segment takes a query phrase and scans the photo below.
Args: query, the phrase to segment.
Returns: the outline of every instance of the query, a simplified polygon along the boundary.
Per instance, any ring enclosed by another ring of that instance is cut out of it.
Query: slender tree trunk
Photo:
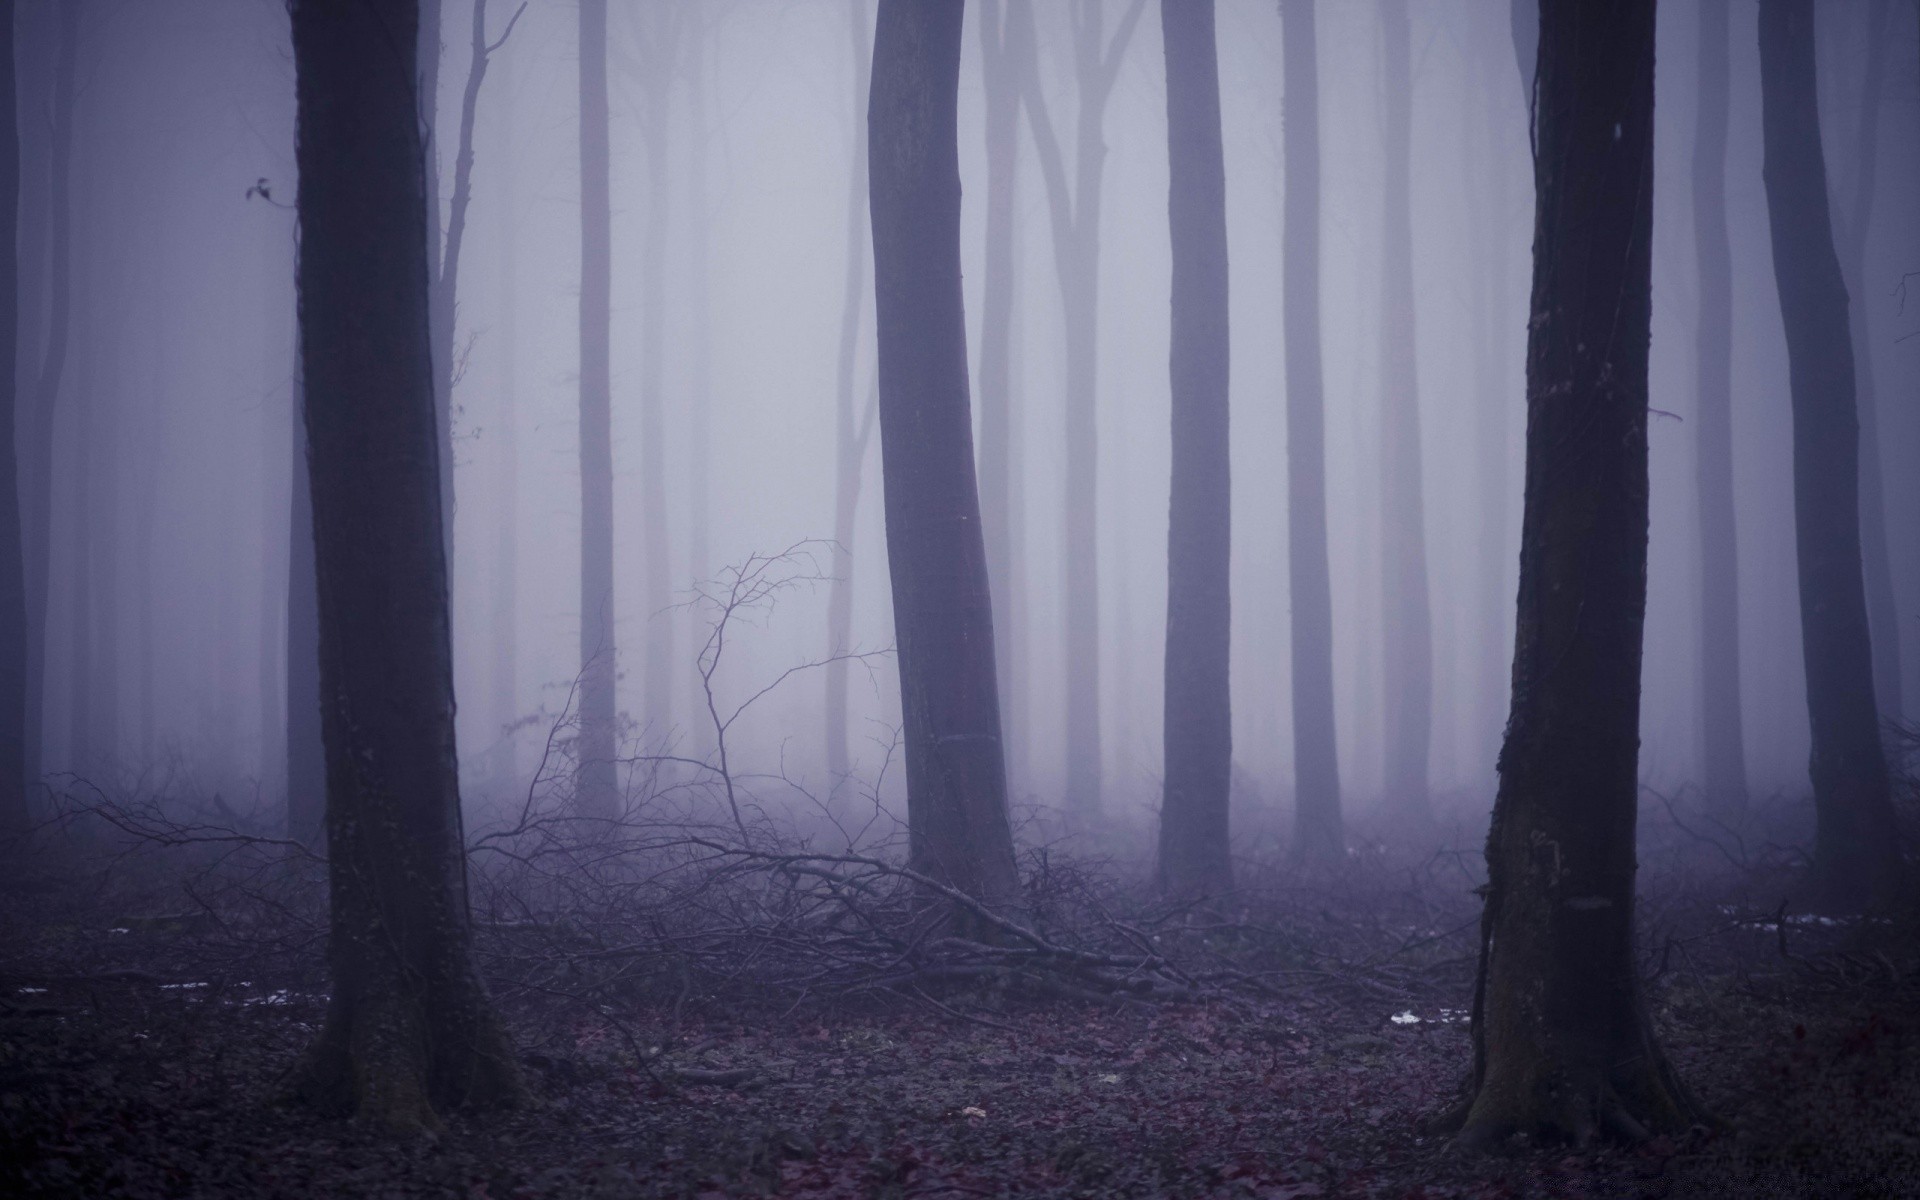
[[[674,5],[656,5],[641,9],[641,18],[650,25],[645,45],[651,52],[643,63],[641,124],[646,157],[647,191],[640,260],[640,468],[643,510],[641,514],[645,616],[645,646],[642,720],[664,738],[672,726],[673,627],[671,566],[667,508],[664,379],[667,239],[670,227],[670,103],[683,9]]]
[[[15,63],[14,0],[0,0],[0,853],[9,855],[23,848],[31,823],[27,799],[26,730],[28,635],[24,555],[19,492],[21,473],[15,433],[20,409],[17,381],[20,278],[18,248],[21,170]]]
[[[1290,625],[1295,788],[1294,854],[1332,862],[1344,857],[1340,780],[1336,747],[1332,665],[1332,618],[1326,506],[1324,411],[1320,307],[1320,172],[1315,0],[1280,0],[1284,44],[1283,301],[1287,435]]]
[[[579,0],[579,85],[582,255],[580,308],[579,447],[582,496],[579,721],[575,804],[579,814],[599,818],[614,817],[619,805],[616,753],[616,662],[614,608],[610,357],[610,266],[611,262],[608,111],[606,61],[606,0]]]
[[[1229,270],[1219,84],[1213,0],[1160,0],[1166,67],[1172,264],[1170,373],[1172,398],[1168,610],[1165,652],[1164,784],[1159,843],[1159,880],[1163,890],[1182,895],[1220,894],[1231,887],[1229,808],[1232,756],[1229,672],[1230,614]]]
[[[402,1131],[435,1127],[437,1108],[516,1101],[522,1093],[512,1052],[472,961],[454,732],[451,658],[430,327],[425,188],[412,51],[418,25],[413,0],[370,6],[296,0],[291,11],[297,82],[300,250],[299,291],[321,636],[321,689],[327,766],[332,990],[323,1027],[294,1076],[293,1092],[310,1103]]]
[[[989,577],[1000,633],[996,646],[1004,730],[1017,729],[1012,650],[1014,571],[1013,523],[1011,505],[1012,458],[1011,341],[1015,283],[1013,253],[1020,83],[1010,56],[1008,21],[1003,16],[1003,0],[980,0],[979,31],[985,103],[986,197],[985,249],[980,352],[980,488]]]
[[[872,419],[856,419],[855,382],[861,310],[866,289],[867,201],[868,182],[865,141],[857,136],[849,185],[846,231],[847,245],[836,378],[834,563],[829,596],[828,663],[826,669],[826,750],[830,789],[837,791],[847,783],[851,770],[848,727],[848,662],[844,656],[851,652],[854,561],[852,547],[863,464]],[[849,0],[856,131],[866,128],[870,41],[865,0]]]
[[[690,584],[710,578],[712,556],[710,503],[712,388],[712,311],[710,299],[711,251],[713,217],[707,183],[709,135],[707,60],[715,36],[708,25],[699,25],[687,59],[687,86],[689,106],[687,239],[690,249],[687,301],[691,316],[688,412],[689,417],[687,575]],[[713,19],[696,7],[702,21]]]
[[[1640,992],[1633,943],[1638,728],[1648,529],[1647,404],[1650,327],[1655,5],[1651,0],[1572,0],[1542,6],[1539,50],[1535,257],[1529,341],[1527,463],[1512,707],[1487,851],[1488,877],[1473,1018],[1474,1068],[1462,1142],[1477,1146],[1517,1132],[1587,1142],[1604,1133],[1636,1139],[1656,1130],[1684,1127],[1695,1114],[1654,1039]]]
[[[1888,55],[1886,35],[1890,28],[1890,0],[1872,0],[1866,12],[1868,39],[1853,160],[1855,172],[1851,202],[1836,225],[1836,245],[1848,294],[1855,300],[1850,311],[1851,344],[1855,365],[1860,442],[1860,514],[1863,569],[1873,655],[1874,682],[1879,709],[1883,719],[1903,719],[1900,618],[1892,576],[1879,431],[1879,417],[1867,298],[1875,292],[1865,286],[1868,275],[1867,249],[1877,171],[1877,136]]]
[[[1726,215],[1725,176],[1729,112],[1729,0],[1700,0],[1699,100],[1693,174],[1693,216],[1699,280],[1699,312],[1697,366],[1696,467],[1699,494],[1701,690],[1705,793],[1709,807],[1722,813],[1743,808],[1747,797],[1741,705],[1738,578],[1732,459],[1731,402],[1732,301],[1731,255]]]
[[[911,861],[921,870],[995,907],[1014,907],[1021,901],[1006,804],[991,608],[973,455],[960,258],[960,189],[956,117],[964,13],[961,0],[882,0],[876,29],[869,108],[870,217],[873,229],[885,509],[905,738]]]
[[[1861,559],[1858,426],[1847,295],[1834,247],[1818,118],[1813,50],[1814,24],[1811,0],[1762,0],[1759,20],[1765,181],[1774,261],[1788,351],[1793,413],[1795,518],[1802,634],[1812,745],[1810,770],[1816,811],[1815,886],[1824,902],[1846,908],[1884,897],[1899,871],[1898,844],[1873,686],[1873,666]]]
[[[517,421],[517,354],[519,297],[518,232],[520,213],[517,172],[504,169],[499,187],[502,214],[500,224],[498,306],[499,381],[495,391],[499,470],[494,489],[494,545],[491,648],[493,656],[491,676],[494,719],[500,743],[495,773],[508,782],[518,780],[516,723],[520,712],[518,694],[518,605],[519,433]],[[512,57],[502,61],[503,110],[497,121],[494,149],[502,165],[514,164]]]
[[[1383,538],[1386,800],[1392,810],[1417,817],[1429,814],[1428,773],[1432,717],[1432,652],[1424,520],[1422,456],[1416,356],[1411,204],[1411,147],[1412,77],[1408,0],[1380,0],[1385,45],[1386,167],[1384,186],[1382,364]]]

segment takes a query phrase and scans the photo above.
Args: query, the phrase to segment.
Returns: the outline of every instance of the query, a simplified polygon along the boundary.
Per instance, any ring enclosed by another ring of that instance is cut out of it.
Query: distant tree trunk
[[[1744,808],[1747,798],[1741,704],[1738,581],[1731,424],[1732,276],[1724,194],[1729,112],[1729,0],[1700,0],[1699,100],[1693,174],[1693,215],[1699,279],[1696,446],[1701,556],[1700,636],[1701,640],[1700,706],[1703,733],[1705,797],[1710,809],[1723,812]]]
[[[1638,729],[1648,539],[1647,407],[1650,327],[1655,5],[1652,0],[1569,0],[1540,7],[1535,252],[1529,340],[1527,462],[1512,703],[1487,851],[1488,877],[1473,1015],[1474,1075],[1460,1139],[1472,1147],[1520,1132],[1584,1143],[1603,1133],[1631,1138],[1686,1125],[1695,1112],[1654,1039],[1639,988],[1633,941]]]
[[[1814,882],[1825,904],[1853,908],[1884,896],[1899,869],[1898,846],[1873,685],[1873,666],[1860,550],[1859,439],[1847,296],[1833,242],[1818,118],[1813,50],[1815,32],[1811,0],[1762,0],[1759,19],[1765,181],[1774,261],[1788,352],[1794,428],[1794,490],[1802,637],[1812,741],[1810,770],[1817,818]]]
[[[10,854],[21,848],[30,827],[26,766],[28,632],[25,571],[19,491],[22,474],[16,444],[16,425],[20,408],[17,381],[20,274],[17,245],[20,196],[20,143],[17,110],[13,0],[0,0],[0,853]]]
[[[1383,577],[1386,804],[1397,813],[1422,817],[1429,813],[1428,778],[1432,716],[1432,650],[1423,491],[1422,448],[1416,356],[1411,201],[1411,147],[1412,75],[1408,0],[1380,0],[1384,38],[1386,159],[1382,253],[1382,327]]]
[[[1295,781],[1294,854],[1330,862],[1345,857],[1340,782],[1336,745],[1332,665],[1332,622],[1326,503],[1324,411],[1320,307],[1320,171],[1315,0],[1282,0],[1284,159],[1283,184],[1283,320],[1285,333],[1291,669]]]
[[[85,4],[73,0],[59,7],[59,37],[54,66],[48,149],[48,311],[42,360],[31,393],[23,427],[29,443],[22,466],[23,493],[21,504],[28,622],[25,775],[30,787],[42,779],[46,718],[47,635],[50,580],[54,421],[70,339],[73,278],[71,169],[79,18]]]
[[[517,780],[517,736],[511,732],[519,717],[518,680],[518,602],[519,434],[517,422],[517,317],[520,304],[517,233],[520,217],[517,171],[503,170],[499,190],[501,202],[498,303],[499,382],[496,389],[499,473],[492,493],[495,504],[491,633],[493,710],[499,745],[495,769],[499,778]],[[503,59],[503,112],[497,123],[494,150],[503,165],[514,164],[512,58]]]
[[[985,100],[986,200],[984,277],[982,297],[979,393],[980,403],[980,490],[989,579],[998,628],[996,673],[1000,687],[1003,730],[1019,728],[1013,717],[1017,706],[1012,644],[1015,551],[1011,502],[1012,456],[1011,343],[1015,285],[1014,258],[1014,218],[1021,86],[1013,61],[1002,0],[980,0],[978,24]]]
[[[960,188],[956,117],[964,13],[961,0],[881,0],[876,30],[869,107],[870,217],[873,229],[884,496],[905,740],[911,861],[921,870],[993,906],[1015,906],[1021,899],[1007,810],[993,645],[994,635],[973,457],[960,255]]]
[[[1855,364],[1860,442],[1860,511],[1863,573],[1869,618],[1876,699],[1883,719],[1900,720],[1904,715],[1900,646],[1902,640],[1890,558],[1870,322],[1867,312],[1868,239],[1877,173],[1877,136],[1888,55],[1886,35],[1890,27],[1890,0],[1872,0],[1866,11],[1868,38],[1860,99],[1859,123],[1853,158],[1855,173],[1851,202],[1836,225],[1836,245],[1848,294],[1856,301],[1850,311],[1851,346]]]
[[[645,644],[642,720],[664,738],[672,726],[673,627],[672,590],[667,506],[664,383],[667,239],[670,228],[670,105],[685,5],[653,4],[635,10],[642,23],[641,126],[645,151],[647,190],[640,259],[640,458]]]
[[[616,661],[614,608],[610,361],[611,323],[610,308],[611,264],[608,107],[606,64],[606,0],[579,0],[579,81],[582,256],[580,308],[579,441],[581,484],[581,555],[579,720],[575,806],[580,815],[613,818],[619,806],[616,752]]]
[[[292,383],[293,416],[286,638],[286,705],[287,835],[307,847],[320,848],[326,828],[327,781],[325,752],[321,724],[320,617],[316,575],[313,510],[305,417],[306,402],[302,342],[296,329]]]
[[[1159,883],[1169,894],[1219,895],[1231,887],[1229,797],[1231,781],[1230,610],[1229,272],[1220,101],[1213,0],[1160,0],[1165,52],[1170,186],[1171,278],[1171,470],[1164,722],[1164,784],[1159,841]]]
[[[689,583],[708,580],[712,562],[710,501],[712,392],[712,318],[710,288],[713,219],[707,181],[709,144],[706,67],[714,36],[709,28],[701,27],[688,55],[687,88],[689,98],[688,181],[688,240],[690,251],[686,301],[691,314],[690,361],[690,388],[687,405],[689,422],[687,576]]]
[[[1011,29],[1025,84],[1025,105],[1039,156],[1050,212],[1065,331],[1064,594],[1066,809],[1083,821],[1101,807],[1100,663],[1097,516],[1097,349],[1101,191],[1106,147],[1103,134],[1104,113],[1122,56],[1144,9],[1145,0],[1131,2],[1110,42],[1104,38],[1101,0],[1074,0],[1070,10],[1078,97],[1073,188],[1069,195],[1062,154],[1040,89],[1029,4],[1013,4]]]
[[[522,1094],[513,1054],[472,961],[454,732],[451,657],[431,353],[424,176],[412,51],[418,25],[413,0],[371,6],[295,0],[291,15],[297,84],[300,252],[298,281],[320,618],[323,727],[327,761],[332,991],[323,1028],[294,1075],[293,1093],[307,1102],[403,1131],[435,1127],[436,1109],[516,1101]]]
[[[836,791],[847,783],[851,770],[848,728],[848,653],[852,651],[853,569],[852,544],[866,448],[872,426],[872,408],[865,419],[856,419],[855,382],[861,310],[866,289],[867,202],[868,182],[865,140],[856,134],[847,210],[847,244],[836,380],[834,564],[829,595],[828,663],[826,669],[826,745],[829,788]],[[871,46],[865,0],[849,0],[856,132],[866,128]]]

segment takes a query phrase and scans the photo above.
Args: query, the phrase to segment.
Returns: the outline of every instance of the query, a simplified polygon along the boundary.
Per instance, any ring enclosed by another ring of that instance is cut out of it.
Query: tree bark
[[[27,796],[26,754],[28,633],[24,553],[19,495],[21,475],[15,432],[20,408],[17,381],[20,275],[17,245],[21,178],[15,59],[14,0],[0,0],[0,851],[10,854],[23,848],[31,824]]]
[[[1817,822],[1813,885],[1823,903],[1846,909],[1883,899],[1899,871],[1898,845],[1873,683],[1873,665],[1861,559],[1858,422],[1846,292],[1834,246],[1818,117],[1813,50],[1814,24],[1811,0],[1762,0],[1759,21],[1765,185],[1776,276],[1788,351],[1793,415],[1795,522],[1802,637],[1812,744],[1810,770]]]
[[[320,618],[316,575],[313,513],[308,448],[304,416],[306,405],[302,341],[296,328],[292,386],[293,412],[286,643],[287,836],[309,847],[319,848],[325,835],[327,789],[326,762],[321,723]]]
[[[1606,1132],[1631,1139],[1689,1123],[1696,1111],[1667,1066],[1646,1017],[1633,952],[1638,726],[1648,540],[1648,352],[1650,329],[1655,4],[1650,0],[1569,0],[1541,6],[1538,83],[1535,254],[1528,354],[1526,479],[1512,703],[1487,851],[1488,876],[1473,1016],[1474,1066],[1461,1141],[1477,1147],[1518,1132],[1585,1143]]]
[[[320,618],[322,721],[327,763],[332,992],[322,1030],[293,1077],[293,1093],[307,1102],[402,1131],[434,1127],[446,1107],[516,1101],[522,1094],[512,1051],[472,962],[457,768],[427,265],[426,192],[413,52],[418,13],[412,0],[374,6],[297,0],[291,9],[297,85],[300,252],[298,283]]]
[[[1697,354],[1696,466],[1701,554],[1700,635],[1700,709],[1703,735],[1705,800],[1711,809],[1724,813],[1744,808],[1747,797],[1740,681],[1739,604],[1731,422],[1732,278],[1725,195],[1725,174],[1729,113],[1729,0],[1700,0],[1699,98],[1693,173],[1693,220],[1699,282],[1699,316]]]
[[[1428,779],[1432,716],[1432,647],[1425,531],[1412,252],[1411,155],[1412,73],[1408,0],[1380,0],[1384,40],[1386,169],[1383,189],[1382,292],[1383,579],[1386,803],[1391,811],[1421,819],[1429,816]]]
[[[991,612],[973,454],[960,257],[960,202],[956,112],[964,13],[961,0],[882,0],[876,25],[868,124],[884,496],[905,740],[911,861],[921,870],[991,906],[1014,907],[1021,899],[1007,812]]]
[[[1293,853],[1301,857],[1334,862],[1345,856],[1334,714],[1331,599],[1326,507],[1324,408],[1320,307],[1320,171],[1315,0],[1282,0],[1284,157],[1283,186],[1283,308],[1287,430],[1290,630],[1295,789]]]
[[[581,293],[580,297],[579,448],[582,496],[579,708],[575,807],[580,816],[611,819],[619,809],[616,751],[616,656],[614,607],[610,352],[611,334],[611,265],[608,107],[606,61],[606,0],[579,0],[579,88],[581,199]]]
[[[826,675],[826,748],[829,788],[835,792],[847,784],[851,771],[848,689],[852,631],[854,558],[852,546],[867,443],[872,425],[871,407],[865,420],[857,418],[855,394],[861,313],[866,290],[867,146],[857,135],[849,186],[846,227],[847,247],[836,377],[834,563],[828,601],[829,630]],[[865,0],[849,0],[848,10],[853,69],[855,129],[864,130],[867,123],[867,90],[870,84],[870,37]]]
[[[1213,0],[1160,0],[1165,53],[1170,186],[1171,286],[1171,480],[1164,708],[1164,780],[1159,842],[1159,883],[1166,892],[1185,896],[1218,895],[1231,888],[1229,798],[1231,778],[1230,611],[1229,269],[1219,83]]]

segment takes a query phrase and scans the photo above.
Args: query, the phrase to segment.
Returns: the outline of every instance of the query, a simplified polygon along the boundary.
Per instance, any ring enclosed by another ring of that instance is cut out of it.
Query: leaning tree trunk
[[[308,1102],[401,1130],[431,1128],[448,1107],[514,1101],[522,1094],[513,1055],[472,960],[454,731],[451,658],[428,305],[424,177],[413,54],[417,13],[411,0],[372,6],[297,0],[291,9],[297,85],[300,253],[298,283],[320,620],[322,721],[327,760],[332,992],[324,1025],[294,1077],[294,1093]]]
[[[1586,1142],[1604,1132],[1630,1137],[1685,1125],[1695,1114],[1654,1039],[1639,987],[1633,944],[1638,725],[1648,543],[1648,416],[1655,4],[1652,0],[1567,0],[1543,6],[1539,48],[1535,255],[1527,372],[1527,457],[1512,703],[1487,851],[1488,876],[1473,1016],[1474,1070],[1461,1140],[1479,1146],[1517,1132]]]
[[[1389,811],[1422,818],[1429,814],[1428,779],[1432,716],[1432,648],[1422,476],[1421,437],[1416,359],[1411,200],[1411,150],[1412,74],[1407,0],[1382,0],[1386,105],[1386,161],[1382,255],[1382,476],[1385,697],[1385,789]]]
[[[1793,416],[1795,520],[1802,636],[1812,747],[1810,768],[1817,822],[1813,883],[1823,903],[1845,908],[1863,905],[1883,896],[1897,874],[1899,858],[1888,774],[1881,743],[1862,570],[1859,512],[1859,438],[1846,292],[1834,246],[1818,117],[1813,50],[1815,29],[1811,0],[1762,0],[1759,22],[1765,183],[1776,277],[1788,350]]]
[[[1731,423],[1732,278],[1725,195],[1729,107],[1729,0],[1700,0],[1699,99],[1693,173],[1693,216],[1699,280],[1699,313],[1697,343],[1696,465],[1701,553],[1700,634],[1700,716],[1703,732],[1705,798],[1710,809],[1723,813],[1743,808],[1747,798],[1740,682],[1739,605]]]
[[[579,448],[581,483],[580,671],[575,811],[583,816],[608,820],[619,808],[616,753],[616,655],[614,609],[610,359],[611,323],[611,276],[609,126],[606,61],[607,0],[579,0],[579,86],[582,255],[579,321]]]
[[[1229,276],[1220,100],[1213,0],[1160,0],[1165,54],[1170,186],[1171,282],[1171,485],[1164,688],[1164,780],[1159,842],[1159,882],[1165,892],[1185,896],[1218,895],[1230,888],[1229,799],[1231,777],[1230,610]]]
[[[20,147],[17,114],[13,0],[0,0],[0,854],[18,850],[29,829],[25,743],[26,727],[28,636],[19,484],[20,476],[15,434],[19,406],[16,378],[20,278],[17,245],[20,186]]]
[[[992,906],[1016,905],[1021,898],[1008,819],[994,656],[994,636],[973,455],[960,258],[960,189],[956,117],[964,10],[960,0],[882,0],[877,21],[868,112],[871,226],[873,231],[884,499],[905,741],[911,861],[922,871]]]
[[[1291,668],[1295,778],[1294,855],[1328,862],[1345,858],[1333,693],[1331,600],[1326,504],[1324,408],[1320,308],[1320,171],[1315,0],[1285,0],[1281,5],[1284,44],[1283,319],[1285,336]]]

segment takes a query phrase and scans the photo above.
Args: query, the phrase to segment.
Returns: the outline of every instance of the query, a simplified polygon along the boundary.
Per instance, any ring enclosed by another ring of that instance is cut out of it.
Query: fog
[[[42,774],[111,791],[191,791],[270,814],[286,803],[288,587],[296,405],[294,75],[285,8],[272,0],[20,0],[17,29],[22,146],[20,386],[26,397],[44,375],[55,278],[49,177],[62,14],[77,9],[71,177],[71,322],[53,410]],[[609,28],[615,625],[624,754],[703,756],[715,737],[698,669],[709,620],[695,586],[750,558],[801,546],[792,586],[734,630],[712,682],[723,715],[795,667],[893,642],[877,436],[865,440],[862,485],[844,557],[835,555],[836,412],[850,400],[856,428],[874,387],[871,248],[848,244],[850,189],[867,141],[853,27],[872,13],[835,0],[616,1]],[[1507,703],[1520,524],[1533,185],[1527,96],[1507,0],[1411,5],[1411,269],[1382,260],[1388,69],[1378,5],[1320,4],[1321,282],[1335,725],[1346,804],[1363,823],[1384,797],[1387,746],[1385,300],[1393,288],[1412,297],[1433,716],[1427,782],[1436,805],[1476,826],[1490,806]],[[1161,27],[1146,18],[1120,46],[1100,127],[1094,595],[1069,588],[1065,320],[1045,170],[1026,110],[1019,115],[1013,219],[1009,572],[994,582],[1015,824],[1059,812],[1067,788],[1068,628],[1098,627],[1099,814],[1118,845],[1143,847],[1159,803],[1169,472],[1167,144]],[[478,90],[469,230],[461,250],[454,335],[452,601],[462,794],[475,814],[518,804],[537,780],[580,669],[580,173],[576,6],[528,0]],[[1270,0],[1221,0],[1218,16],[1232,299],[1232,687],[1237,853],[1283,839],[1293,791],[1281,223],[1283,83],[1280,21]],[[1878,467],[1891,606],[1873,610],[1883,716],[1920,691],[1920,549],[1901,514],[1918,506],[1920,320],[1903,287],[1920,262],[1914,9],[1830,2],[1819,7],[1820,110],[1833,208],[1859,334],[1865,457]],[[1745,767],[1754,795],[1805,793],[1809,747],[1796,585],[1787,364],[1767,233],[1754,5],[1734,4],[1726,199],[1733,267],[1733,454]],[[1701,782],[1701,567],[1694,413],[1699,286],[1691,215],[1699,20],[1692,4],[1660,12],[1655,143],[1652,506],[1640,772],[1663,794]],[[825,667],[796,671],[752,703],[728,737],[769,809],[830,793]],[[987,158],[979,14],[969,5],[959,109],[969,355],[979,379]],[[889,761],[901,715],[893,660],[867,655],[849,673],[850,772],[893,804],[904,785]],[[1080,4],[1033,4],[1040,89],[1072,183],[1080,97],[1072,34]],[[471,5],[446,0],[433,144],[447,222],[470,48]],[[849,251],[864,255],[851,395],[841,396],[839,361]],[[829,644],[829,575],[851,571],[851,638]],[[1867,153],[1877,159],[1859,269],[1849,259]],[[1890,46],[1881,93],[1864,94],[1873,46]],[[1879,106],[1875,146],[1860,142],[1867,105]],[[491,41],[515,6],[486,5]],[[1104,5],[1109,44],[1130,5]]]

